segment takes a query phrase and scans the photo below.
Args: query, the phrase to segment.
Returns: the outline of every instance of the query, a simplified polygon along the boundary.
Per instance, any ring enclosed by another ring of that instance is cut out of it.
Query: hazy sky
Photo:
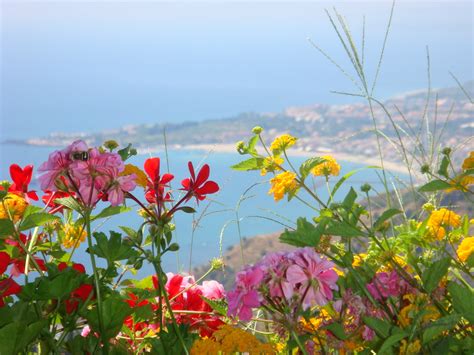
[[[309,45],[306,37],[311,37],[345,67],[349,64],[328,21],[324,9],[335,5],[345,16],[359,45],[361,41],[362,18],[366,17],[366,62],[369,75],[373,75],[391,6],[391,1],[241,2],[219,1],[204,2],[192,1],[166,2],[66,1],[57,2],[6,0],[1,5],[1,135],[24,136],[32,134],[20,129],[27,124],[35,134],[66,130],[96,130],[132,123],[167,121],[180,121],[229,116],[246,111],[277,111],[291,105],[300,105],[318,102],[347,102],[347,98],[331,95],[330,90],[352,90],[351,84],[324,58]],[[433,86],[454,85],[447,71],[452,71],[463,80],[473,79],[473,2],[437,1],[398,1],[396,7],[378,88],[380,96],[384,97],[426,86],[426,44],[430,49]]]

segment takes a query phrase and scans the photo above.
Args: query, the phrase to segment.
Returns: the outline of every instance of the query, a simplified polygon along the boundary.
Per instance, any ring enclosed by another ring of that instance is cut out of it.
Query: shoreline
[[[290,148],[288,151],[289,155],[308,158],[316,156],[329,155],[333,156],[337,160],[360,164],[370,166],[381,166],[379,157],[370,157],[354,155],[341,152],[313,151],[304,151]],[[170,146],[169,150],[176,150],[180,151],[187,150],[221,153],[234,153],[238,154],[236,151],[235,144],[227,144],[218,143],[214,144],[202,144],[178,145]],[[408,174],[407,168],[401,163],[390,161],[384,161],[384,166],[385,170],[403,174]]]

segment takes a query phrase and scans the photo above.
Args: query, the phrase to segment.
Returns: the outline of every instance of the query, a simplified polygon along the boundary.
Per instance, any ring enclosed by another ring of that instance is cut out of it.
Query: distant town
[[[461,161],[474,146],[474,105],[472,100],[474,88],[474,81],[470,81],[459,87],[413,92],[391,98],[382,103],[375,100],[369,102],[362,97],[360,103],[341,105],[316,104],[302,107],[289,107],[280,113],[244,113],[234,117],[181,123],[130,125],[118,129],[90,134],[82,133],[55,133],[45,137],[38,137],[20,141],[9,141],[5,142],[41,146],[64,146],[77,139],[82,139],[93,145],[99,145],[112,138],[122,144],[132,143],[140,152],[161,150],[165,143],[164,133],[166,130],[166,141],[170,149],[213,149],[217,151],[232,151],[235,143],[250,136],[252,127],[259,125],[265,129],[264,134],[269,140],[282,133],[289,133],[299,138],[295,151],[306,155],[318,155],[331,154],[346,160],[361,160],[365,163],[374,161],[379,155],[379,144],[383,153],[384,160],[393,165],[410,163],[414,168],[426,162],[420,161],[410,161],[413,152],[428,159],[432,156],[436,156],[438,149],[449,146],[454,149],[454,161]]]

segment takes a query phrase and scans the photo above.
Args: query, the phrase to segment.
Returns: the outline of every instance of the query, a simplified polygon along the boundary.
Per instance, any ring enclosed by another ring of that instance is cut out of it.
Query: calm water
[[[220,184],[221,191],[211,199],[201,202],[194,219],[200,221],[193,232],[193,216],[184,214],[177,215],[177,228],[175,236],[182,249],[177,253],[168,255],[164,262],[167,270],[188,270],[191,261],[191,265],[200,265],[219,255],[219,246],[222,239],[222,250],[239,242],[239,236],[237,230],[235,208],[243,192],[255,183],[266,181],[256,172],[235,172],[228,167],[241,159],[238,154],[207,153],[188,151],[170,151],[170,170],[175,176],[172,187],[179,188],[181,179],[187,177],[187,161],[193,161],[195,165],[204,161],[211,166],[211,178]],[[241,225],[241,233],[244,238],[259,234],[280,231],[285,227],[267,218],[275,219],[289,226],[293,226],[298,216],[313,216],[311,209],[294,199],[290,204],[283,200],[277,203],[267,193],[269,186],[267,182],[253,187],[246,196],[250,198],[242,202],[238,217],[243,218]],[[13,161],[21,165],[32,164],[36,167],[47,158],[52,149],[20,146],[2,145],[0,165],[7,168]],[[134,211],[112,218],[99,228],[103,231],[116,230],[120,224],[137,228],[140,224],[140,219]],[[377,189],[382,190],[374,169],[364,170],[353,176],[350,180],[355,187],[368,181]],[[364,165],[343,162],[342,167],[343,173]],[[323,199],[327,198],[326,188],[318,181],[317,185],[318,193]],[[141,167],[147,156],[132,157],[131,162]],[[88,257],[82,249],[76,256],[78,261],[82,261],[88,264]],[[0,179],[9,179],[7,169],[2,168]],[[304,158],[296,158],[293,163],[300,164]],[[38,190],[37,180],[31,185]],[[145,268],[143,273],[152,272],[150,268]],[[346,193],[347,189],[342,188],[340,195]],[[157,153],[160,157],[164,160],[164,154]],[[192,249],[192,260],[190,254]]]

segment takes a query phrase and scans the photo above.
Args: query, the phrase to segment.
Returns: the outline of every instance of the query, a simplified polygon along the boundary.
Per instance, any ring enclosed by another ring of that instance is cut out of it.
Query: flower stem
[[[95,286],[95,290],[97,297],[97,305],[98,317],[100,333],[104,346],[104,351],[107,355],[108,351],[108,341],[105,336],[105,332],[103,320],[102,300],[101,297],[99,277],[97,270],[93,248],[92,238],[91,234],[91,230],[90,209],[87,209],[84,215],[84,219],[86,226],[88,246],[88,249],[93,270],[94,280]]]

